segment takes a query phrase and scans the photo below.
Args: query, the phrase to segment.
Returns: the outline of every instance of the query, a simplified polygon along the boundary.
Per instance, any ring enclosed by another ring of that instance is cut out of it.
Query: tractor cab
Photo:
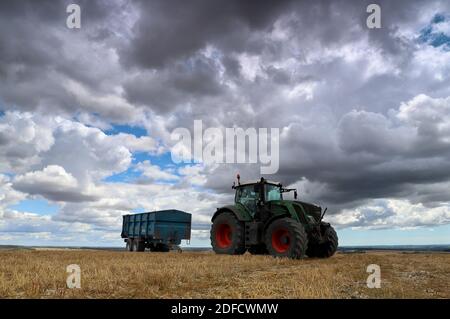
[[[283,192],[294,191],[294,196],[296,200],[297,196],[297,191],[294,189],[286,189],[282,187],[281,183],[270,181],[263,178],[258,181],[251,181],[243,183],[240,182],[240,176],[238,175],[238,183],[237,187],[234,183],[233,187],[236,191],[235,196],[235,204],[240,204],[244,206],[250,213],[253,217],[256,214],[257,210],[266,204],[271,201],[278,201],[283,200]]]

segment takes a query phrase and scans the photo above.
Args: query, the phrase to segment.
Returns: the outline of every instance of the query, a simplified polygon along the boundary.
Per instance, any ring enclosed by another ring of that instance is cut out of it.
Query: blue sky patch
[[[436,31],[436,26],[442,23],[450,23],[450,18],[445,16],[442,14],[436,14],[431,21],[429,25],[424,28],[420,31],[420,35],[418,39],[420,43],[426,43],[434,47],[441,47],[446,50],[450,50],[450,34],[447,34],[441,31]]]
[[[125,171],[112,175],[104,179],[105,182],[130,182],[140,177],[142,173],[136,170],[134,166],[139,163],[146,161],[150,161],[151,164],[159,166],[162,170],[170,168],[174,168],[172,174],[179,176],[176,168],[182,167],[190,164],[176,164],[172,161],[170,152],[167,152],[160,155],[152,155],[146,152],[134,152],[132,160],[132,166]],[[168,183],[172,185],[172,182]]]
[[[11,206],[8,208],[22,212],[26,212],[33,213],[41,215],[51,215],[57,213],[59,209],[59,205],[49,203],[47,200],[43,199],[32,199],[28,200],[23,200],[17,204]]]
[[[446,245],[450,244],[450,240],[448,235],[450,232],[450,225],[435,225],[437,226],[426,228],[422,227],[418,227],[414,229],[382,229],[378,230],[358,229],[347,228],[343,229],[336,229],[339,237],[339,244],[342,246],[359,246],[382,245],[418,245],[441,244]]]
[[[118,183],[126,182],[130,182],[140,177],[141,176],[141,172],[136,171],[132,166],[125,171],[106,177],[103,181],[105,182]]]
[[[173,161],[172,160],[170,151],[159,155],[152,155],[148,153],[144,152],[136,152],[134,153],[133,154],[133,163],[137,163],[142,162],[146,160],[149,160],[152,164],[157,165],[162,168],[165,168],[171,166],[176,165]],[[178,166],[183,166],[181,165],[177,165]]]
[[[105,134],[110,135],[115,135],[121,133],[125,133],[133,135],[137,137],[148,136],[147,131],[145,128],[137,126],[123,125],[113,125],[111,129],[105,131]]]

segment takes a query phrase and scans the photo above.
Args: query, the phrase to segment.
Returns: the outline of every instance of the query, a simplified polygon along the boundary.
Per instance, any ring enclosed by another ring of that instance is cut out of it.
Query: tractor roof
[[[236,185],[236,187],[249,185],[256,184],[261,182],[261,180],[251,180],[249,181],[242,182],[238,185]],[[264,183],[276,185],[281,185],[281,183],[279,182],[272,181],[268,180],[264,180]]]

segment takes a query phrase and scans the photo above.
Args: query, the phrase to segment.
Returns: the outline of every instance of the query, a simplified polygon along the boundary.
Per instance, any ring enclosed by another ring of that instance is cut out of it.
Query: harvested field
[[[254,256],[247,254],[240,256],[216,255],[210,252],[131,253],[118,251],[73,250],[0,250],[0,297],[5,298],[284,298],[288,296],[292,298],[450,298],[450,253],[422,253],[376,252],[347,254],[339,253],[329,259],[307,259],[300,260],[276,259],[269,256]],[[369,264],[378,264],[381,268],[381,289],[370,289],[365,285],[368,274],[365,270]],[[67,274],[66,267],[70,264],[78,264],[81,269],[81,289],[68,289],[66,285]]]

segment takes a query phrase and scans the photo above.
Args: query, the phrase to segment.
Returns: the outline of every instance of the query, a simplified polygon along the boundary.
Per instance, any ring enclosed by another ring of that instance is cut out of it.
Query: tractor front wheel
[[[213,222],[211,230],[211,244],[215,252],[219,254],[225,254],[236,255],[245,253],[244,231],[244,227],[243,223],[237,220],[233,213],[225,212],[216,217]]]
[[[265,235],[265,244],[270,254],[275,257],[286,257],[294,259],[298,259],[304,257],[308,244],[308,240],[307,235],[302,224],[291,218],[281,218],[272,222],[267,229]]]
[[[322,237],[323,241],[318,244],[311,245],[308,248],[307,254],[309,257],[328,258],[332,256],[336,252],[338,245],[338,238],[336,232],[332,226],[322,226]]]

